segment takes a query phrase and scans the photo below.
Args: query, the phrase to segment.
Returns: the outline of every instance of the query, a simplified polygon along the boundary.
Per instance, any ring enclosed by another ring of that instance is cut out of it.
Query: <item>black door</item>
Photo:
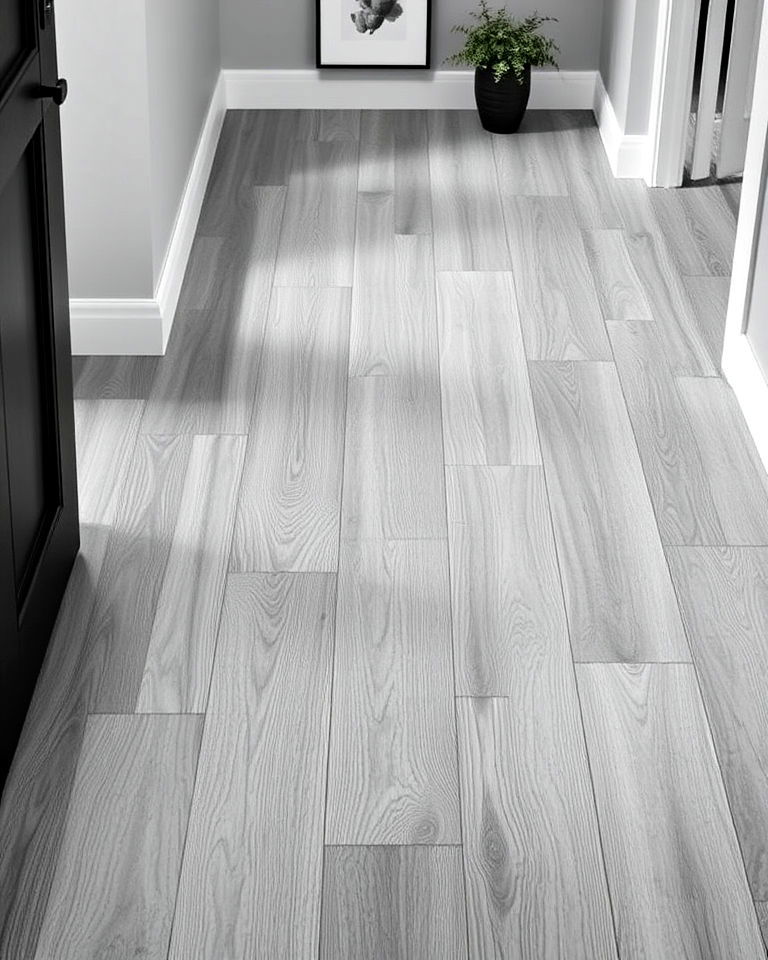
[[[57,84],[52,0],[0,0],[0,787],[4,782],[78,545],[78,525],[75,474],[73,409],[60,145],[59,108],[66,87]]]

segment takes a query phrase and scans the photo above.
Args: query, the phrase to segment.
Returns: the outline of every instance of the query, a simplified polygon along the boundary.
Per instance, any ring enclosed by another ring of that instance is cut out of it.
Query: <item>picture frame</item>
[[[322,69],[431,69],[431,12],[432,0],[316,0],[316,67]]]

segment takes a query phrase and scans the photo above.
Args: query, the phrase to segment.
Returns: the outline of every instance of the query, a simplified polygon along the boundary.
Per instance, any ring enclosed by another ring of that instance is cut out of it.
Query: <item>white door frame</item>
[[[760,33],[760,42],[741,196],[722,361],[722,369],[736,395],[764,465],[768,468],[768,385],[746,336],[746,328],[753,284],[758,235],[768,183],[768,3],[764,8]]]

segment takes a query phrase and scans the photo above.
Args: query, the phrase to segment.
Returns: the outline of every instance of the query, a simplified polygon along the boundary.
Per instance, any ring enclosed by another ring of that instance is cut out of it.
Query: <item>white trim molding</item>
[[[360,109],[363,104],[366,109],[474,109],[474,71],[440,70],[404,76],[402,72],[383,79],[364,71],[325,72],[316,70],[250,70],[224,69],[222,73],[226,91],[226,104],[229,109]],[[597,71],[533,70],[529,109],[592,109]]]
[[[598,73],[596,78],[593,109],[604,148],[614,177],[619,178],[645,178],[648,167],[648,135],[628,135],[624,134],[614,110],[613,105],[603,83],[601,75]]]
[[[70,325],[73,355],[161,355],[165,353],[192,244],[226,109],[225,84],[219,75],[191,164],[153,299],[70,299]]]

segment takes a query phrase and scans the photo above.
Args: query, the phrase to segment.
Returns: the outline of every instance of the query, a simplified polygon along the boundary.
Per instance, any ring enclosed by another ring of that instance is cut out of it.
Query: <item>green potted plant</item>
[[[480,0],[479,11],[469,13],[476,22],[470,25],[456,25],[452,30],[465,36],[463,49],[446,59],[448,63],[475,66],[475,96],[482,126],[490,132],[507,134],[517,132],[526,109],[530,93],[531,66],[557,65],[555,55],[560,51],[554,41],[540,33],[541,24],[557,19],[534,14],[524,19],[513,18],[504,8],[493,10],[486,0]]]

